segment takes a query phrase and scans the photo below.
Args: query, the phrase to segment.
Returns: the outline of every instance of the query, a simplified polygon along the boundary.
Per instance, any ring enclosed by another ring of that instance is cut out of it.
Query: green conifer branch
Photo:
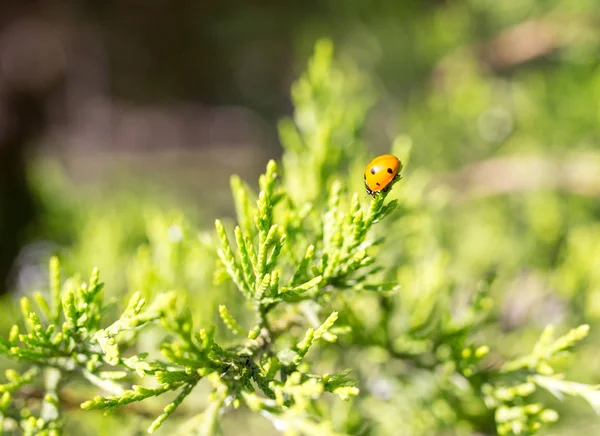
[[[219,305],[219,314],[224,323],[230,331],[236,335],[241,334],[243,330],[242,328],[229,312],[225,305]]]
[[[217,244],[208,237],[204,247],[218,254],[220,265],[214,277],[227,277],[248,303],[254,323],[248,334],[223,303],[217,313],[234,338],[223,341],[216,326],[196,327],[192,316],[196,314],[176,292],[163,292],[146,302],[147,284],[159,275],[148,251],[139,251],[142,290],[135,292],[123,312],[109,321],[97,268],[86,283],[62,279],[58,258],[50,259],[48,291],[21,299],[22,322],[12,327],[7,339],[0,338],[0,354],[22,364],[21,369],[5,371],[7,383],[0,385],[0,431],[8,419],[26,434],[58,435],[62,430],[61,387],[74,379],[96,387],[99,395],[82,403],[80,408],[109,410],[167,395],[168,403],[154,414],[148,432],[154,432],[177,411],[204,378],[209,384],[208,405],[182,428],[185,434],[219,435],[221,416],[226,410],[242,406],[269,419],[277,429],[292,435],[340,435],[320,400],[331,393],[344,402],[360,395],[359,382],[350,377],[350,369],[323,375],[313,373],[313,362],[323,356],[311,349],[317,340],[343,343],[337,350],[352,349],[361,385],[367,378],[361,367],[363,355],[378,373],[385,364],[401,369],[384,382],[395,389],[404,389],[392,399],[407,398],[405,408],[410,409],[410,379],[427,380],[434,388],[424,396],[432,422],[468,422],[474,410],[500,434],[534,434],[559,418],[557,412],[547,407],[538,393],[545,390],[560,398],[566,395],[578,396],[600,411],[598,387],[566,380],[555,372],[554,358],[568,352],[584,338],[590,328],[585,324],[556,339],[549,326],[531,352],[495,366],[486,359],[503,359],[491,346],[477,343],[475,333],[491,320],[491,302],[486,289],[476,289],[471,300],[455,312],[452,297],[454,283],[447,279],[445,253],[435,253],[418,273],[411,257],[407,262],[412,274],[421,274],[423,280],[398,296],[392,294],[409,275],[387,273],[387,254],[375,251],[386,239],[373,233],[377,225],[397,208],[398,200],[387,201],[389,190],[365,202],[342,172],[364,154],[358,133],[373,101],[358,77],[346,75],[333,64],[331,43],[321,40],[305,74],[294,85],[295,118],[280,122],[280,135],[285,148],[282,167],[269,160],[256,193],[236,175],[230,181],[237,218],[232,234],[220,220],[215,221]],[[180,289],[177,278],[185,272],[178,249],[186,236],[177,223],[176,241],[170,236],[164,270],[172,280],[160,282],[167,289]],[[33,413],[14,414],[12,398],[33,386],[44,386],[41,407]],[[142,350],[141,330],[158,325],[151,333],[162,336],[159,355],[152,350]],[[341,359],[330,362],[344,369],[346,361]],[[427,214],[408,217],[419,222]]]

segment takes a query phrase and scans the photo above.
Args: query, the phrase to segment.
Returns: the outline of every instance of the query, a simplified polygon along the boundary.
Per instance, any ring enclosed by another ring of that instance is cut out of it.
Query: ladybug
[[[383,192],[388,192],[392,186],[400,177],[400,171],[402,168],[402,163],[395,155],[385,154],[374,158],[367,166],[364,173],[364,179],[366,192],[373,197]]]

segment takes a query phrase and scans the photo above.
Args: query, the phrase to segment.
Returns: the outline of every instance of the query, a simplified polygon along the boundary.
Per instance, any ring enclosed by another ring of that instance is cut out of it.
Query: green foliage
[[[552,326],[548,326],[530,354],[505,362],[500,369],[500,375],[510,375],[512,380],[510,384],[505,380],[495,385],[487,384],[481,387],[487,406],[495,408],[495,416],[499,434],[534,434],[546,424],[552,423],[558,420],[558,414],[555,410],[548,408],[542,403],[533,401],[530,397],[540,387],[561,398],[563,393],[579,396],[584,399],[598,412],[600,393],[596,387],[584,384],[565,381],[562,376],[554,374],[554,370],[551,364],[551,359],[571,348],[588,334],[589,326],[583,325],[554,340]]]
[[[360,134],[365,124],[367,113],[374,103],[374,91],[366,86],[366,77],[350,63],[344,70],[333,61],[333,44],[327,40],[321,40],[316,43],[314,55],[309,61],[307,71],[292,85],[292,97],[295,109],[293,119],[283,118],[279,124],[279,134],[286,151],[283,157],[283,163],[286,169],[284,182],[291,198],[298,204],[303,204],[307,201],[317,203],[324,201],[323,188],[330,186],[332,180],[353,162],[360,161],[365,155]],[[356,174],[363,168],[350,168],[349,174]]]
[[[96,268],[86,284],[76,277],[63,280],[57,258],[50,259],[49,291],[21,299],[22,318],[0,342],[0,353],[19,366],[6,371],[6,383],[0,386],[1,429],[17,429],[26,434],[60,434],[69,423],[66,401],[70,388],[82,391],[75,404],[87,414],[92,410],[148,417],[147,431],[205,435],[224,434],[230,409],[266,418],[275,430],[287,435],[395,435],[538,434],[568,416],[551,397],[579,396],[599,411],[600,393],[594,384],[575,382],[569,368],[573,349],[581,343],[584,352],[595,313],[579,301],[593,301],[598,274],[585,259],[596,258],[596,225],[580,224],[566,236],[559,233],[573,217],[569,202],[551,194],[537,193],[510,203],[495,199],[474,208],[456,206],[450,191],[435,186],[431,172],[411,166],[424,149],[413,150],[411,137],[396,137],[391,148],[409,172],[393,190],[371,199],[364,194],[361,171],[367,161],[360,137],[374,93],[363,84],[365,79],[356,69],[343,69],[333,61],[331,43],[321,41],[305,73],[293,87],[295,116],[280,123],[280,134],[285,150],[281,166],[270,160],[255,192],[236,175],[230,181],[236,219],[215,221],[215,232],[197,232],[181,214],[147,213],[144,243],[128,255],[123,274],[129,291],[104,289]],[[569,308],[563,324],[554,319],[508,322],[529,294],[517,275],[524,269],[536,278],[545,268],[553,272],[544,277],[561,291]],[[427,101],[435,122],[444,123],[445,102]],[[449,87],[463,108],[473,93]],[[580,325],[555,339],[553,324]],[[474,107],[451,116],[476,116],[486,104],[474,102]],[[522,227],[503,219],[517,209],[524,217]],[[487,96],[485,80],[473,80],[475,94]],[[435,129],[441,139],[460,123],[450,123]],[[81,240],[75,253],[94,251]],[[540,323],[548,325],[535,343]],[[416,139],[428,131],[412,128]]]
[[[287,206],[288,210],[278,215],[290,217],[298,214],[293,204],[278,187],[277,165],[272,160],[260,180],[261,190],[255,207],[251,206],[240,187],[234,197],[241,199],[240,208],[254,216],[254,227],[248,235],[239,227],[235,228],[236,250],[232,247],[223,224],[217,219],[216,228],[221,245],[218,254],[224,269],[255,313],[256,323],[245,336],[228,345],[219,345],[215,340],[213,330],[194,331],[190,311],[162,310],[172,305],[171,293],[160,297],[149,309],[143,310],[143,301],[137,293],[121,317],[109,327],[97,331],[93,336],[104,352],[103,360],[108,364],[136,370],[140,375],[153,375],[160,387],[151,389],[138,386],[109,397],[98,397],[81,405],[85,409],[110,409],[160,395],[175,390],[181,392],[149,427],[149,432],[154,432],[182,402],[202,377],[209,378],[213,386],[212,399],[221,403],[207,410],[202,420],[204,427],[216,429],[216,412],[228,406],[238,407],[243,402],[252,410],[262,413],[291,432],[331,428],[319,415],[310,411],[312,402],[327,392],[331,392],[344,399],[358,395],[358,390],[352,380],[347,379],[348,372],[320,375],[312,374],[305,358],[309,350],[319,338],[334,343],[338,337],[331,332],[339,313],[333,312],[318,328],[309,328],[294,346],[279,346],[277,339],[287,329],[286,325],[274,326],[270,314],[276,312],[283,304],[296,305],[306,301],[321,301],[334,288],[346,288],[354,273],[373,265],[373,260],[367,256],[365,248],[378,242],[367,237],[369,228],[393,210],[393,203],[384,206],[384,196],[377,197],[364,217],[355,194],[349,212],[340,211],[340,184],[336,183],[330,195],[329,210],[323,215],[310,215],[310,227],[315,229],[314,239],[304,233],[300,252],[310,252],[295,262],[292,247],[287,247],[285,261],[281,257],[287,236],[274,221],[277,205]],[[168,362],[147,359],[144,355],[138,355],[135,362],[121,357],[117,336],[157,320],[175,337],[161,345],[161,352]],[[226,327],[238,336],[244,331],[225,306],[221,305],[218,311]],[[362,285],[368,276],[354,278],[355,286]],[[299,230],[288,222],[288,228],[299,234]],[[357,253],[355,249],[360,243],[365,247]],[[320,262],[314,261],[314,253],[319,253]],[[255,385],[263,395],[257,395]]]

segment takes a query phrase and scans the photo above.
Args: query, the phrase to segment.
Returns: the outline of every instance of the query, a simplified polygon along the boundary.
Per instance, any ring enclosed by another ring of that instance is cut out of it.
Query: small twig
[[[89,395],[81,393],[76,390],[67,387],[63,387],[60,391],[58,397],[60,401],[60,409],[64,411],[81,411],[80,405],[89,399]],[[133,413],[137,416],[150,419],[154,419],[162,410],[162,406],[149,407],[149,403],[134,403],[119,408],[115,408],[113,413],[118,414],[125,415]],[[41,401],[44,397],[45,393],[43,389],[35,388],[28,386],[14,392],[13,396],[17,398],[21,398],[26,401],[37,400]]]
[[[533,20],[526,21],[515,26],[504,30],[492,39],[476,47],[475,51],[480,60],[495,70],[501,70],[547,55],[557,48],[559,41],[556,35],[556,26],[548,21]]]
[[[438,188],[450,188],[453,203],[460,203],[474,199],[517,192],[544,190],[556,190],[574,194],[592,197],[600,196],[600,154],[596,153],[574,155],[563,159],[534,156],[495,158],[470,165],[460,170],[443,175],[432,182],[427,190],[429,194]]]
[[[541,18],[528,20],[504,29],[490,39],[477,43],[460,47],[442,58],[434,69],[432,77],[436,83],[443,84],[446,70],[449,66],[461,64],[465,57],[476,59],[482,68],[497,71],[502,71],[548,55],[562,47],[580,44],[585,38],[585,33],[581,29],[595,29],[597,25],[596,18],[580,14],[567,15],[563,14],[549,14]],[[579,32],[573,32],[576,28]]]

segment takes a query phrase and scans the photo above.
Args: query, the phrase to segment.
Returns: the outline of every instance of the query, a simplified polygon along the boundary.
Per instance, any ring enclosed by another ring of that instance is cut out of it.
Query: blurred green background
[[[214,319],[214,305],[232,296],[196,291],[212,281],[214,254],[207,247],[214,218],[234,216],[228,177],[237,173],[253,187],[268,158],[281,158],[276,121],[292,112],[290,86],[303,70],[318,38],[331,38],[341,67],[360,71],[366,98],[373,103],[360,133],[366,152],[350,163],[360,169],[376,154],[388,152],[397,134],[412,145],[412,156],[405,175],[403,217],[387,230],[403,241],[404,249],[391,244],[381,254],[401,285],[411,284],[418,268],[431,269],[460,288],[493,274],[498,324],[483,339],[510,354],[529,349],[546,323],[568,326],[590,322],[592,331],[572,369],[578,380],[599,384],[600,318],[600,10],[597,0],[559,1],[508,0],[340,2],[223,1],[183,2],[121,0],[5,3],[0,8],[0,287],[4,291],[2,331],[11,326],[18,296],[45,286],[47,258],[59,253],[68,273],[87,273],[92,266],[99,266],[110,297],[138,289],[153,293],[168,288],[194,290],[200,320]],[[564,417],[550,434],[596,434],[600,423],[581,403],[557,405]],[[436,434],[401,414],[403,426],[399,434]],[[107,434],[124,423],[99,417],[97,434]],[[177,246],[179,232],[195,235],[191,243]],[[272,431],[269,425],[255,418],[257,435]],[[73,411],[72,432],[84,431],[77,423],[83,412]],[[422,283],[425,292],[437,293],[436,283]],[[358,170],[353,187],[361,191],[362,173]],[[248,417],[228,417],[231,428]],[[138,271],[153,269],[153,281]],[[135,418],[126,424],[135,435]],[[393,414],[404,406],[394,403]]]

